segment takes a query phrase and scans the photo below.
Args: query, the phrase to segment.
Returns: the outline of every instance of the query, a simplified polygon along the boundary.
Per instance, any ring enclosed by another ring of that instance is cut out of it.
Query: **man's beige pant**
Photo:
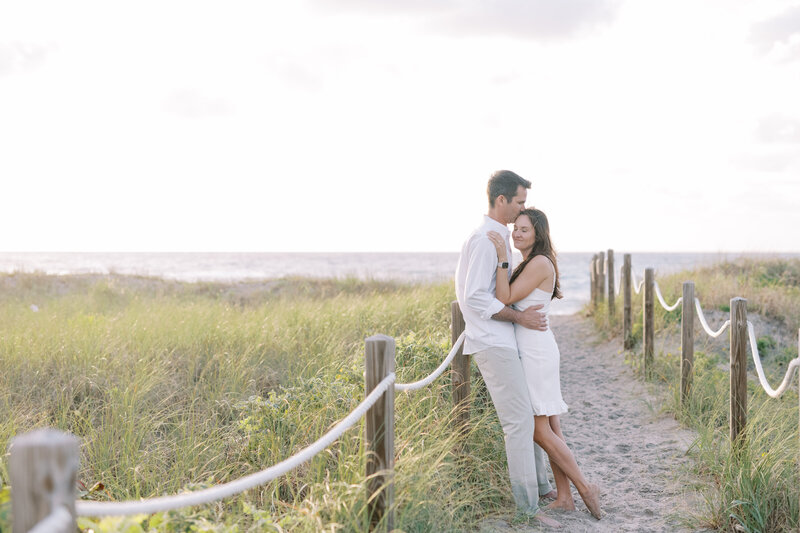
[[[494,405],[504,433],[507,458],[513,496],[520,511],[534,513],[538,510],[539,494],[545,494],[552,489],[548,479],[544,451],[533,442],[534,424],[534,415],[521,361],[516,349],[506,348],[491,348],[473,354]]]

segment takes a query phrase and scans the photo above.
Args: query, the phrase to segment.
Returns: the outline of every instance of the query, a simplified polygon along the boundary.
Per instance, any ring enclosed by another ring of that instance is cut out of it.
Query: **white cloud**
[[[790,150],[774,150],[753,152],[741,155],[736,160],[743,168],[766,173],[784,173],[792,171],[800,166],[800,149]]]
[[[800,34],[800,4],[784,10],[779,14],[766,19],[752,25],[750,36],[750,41],[761,55],[773,54],[784,60],[791,61],[800,59]]]
[[[47,57],[57,48],[53,45],[43,45],[38,43],[8,42],[6,43],[0,43],[0,77],[6,76],[14,73],[18,73],[37,68],[45,64]]]
[[[478,0],[457,1],[453,0],[417,0],[413,1],[375,0],[313,0],[313,4],[320,6],[333,13],[353,12],[388,17],[404,16],[422,24],[429,29],[464,36],[486,35],[491,36],[503,36],[541,41],[563,40],[577,35],[583,31],[608,24],[613,20],[620,4],[619,0],[496,0],[489,2]]]
[[[486,35],[514,37],[544,42],[565,40],[597,27],[605,26],[614,20],[619,4],[616,0],[561,0],[556,2],[548,0],[502,0],[489,3],[477,1],[461,4],[462,8],[455,11],[451,16],[442,18],[435,24],[463,35]]]
[[[165,107],[168,111],[187,118],[197,118],[208,117],[231,114],[233,110],[232,106],[222,98],[218,97],[211,97],[200,94],[197,90],[178,90],[169,95],[165,103]]]
[[[774,114],[762,118],[757,125],[756,134],[756,138],[760,141],[766,143],[779,143],[800,144],[800,119],[788,116],[778,114]]]

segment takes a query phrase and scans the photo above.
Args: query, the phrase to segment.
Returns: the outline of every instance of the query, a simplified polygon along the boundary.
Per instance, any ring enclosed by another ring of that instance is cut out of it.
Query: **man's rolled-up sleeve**
[[[488,237],[477,237],[470,248],[469,263],[465,285],[465,304],[476,312],[485,320],[490,320],[492,316],[501,311],[506,305],[497,299],[491,289],[492,279],[496,272],[497,266],[497,257],[494,246]]]

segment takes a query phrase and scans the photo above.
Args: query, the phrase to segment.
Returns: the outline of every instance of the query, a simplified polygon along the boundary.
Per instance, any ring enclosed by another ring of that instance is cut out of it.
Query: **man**
[[[547,317],[539,312],[541,305],[528,308],[521,312],[508,307],[494,297],[497,275],[510,276],[511,270],[509,263],[498,264],[494,245],[487,236],[487,231],[495,231],[505,238],[509,259],[511,254],[507,224],[512,223],[524,207],[531,183],[513,172],[502,169],[492,174],[487,189],[489,208],[482,225],[471,234],[462,247],[455,278],[456,294],[466,325],[465,332],[464,353],[473,355],[492,399],[503,429],[512,491],[519,512],[532,516],[549,525],[558,526],[553,520],[537,514],[539,494],[551,493],[552,489],[547,478],[544,452],[533,443],[534,416],[521,362],[516,345],[513,322],[532,329],[547,330]]]

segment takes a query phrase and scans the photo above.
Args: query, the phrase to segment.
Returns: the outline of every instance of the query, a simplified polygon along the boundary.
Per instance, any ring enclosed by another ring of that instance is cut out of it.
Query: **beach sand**
[[[670,416],[660,413],[657,398],[624,362],[619,337],[608,341],[599,340],[590,319],[577,315],[551,317],[551,325],[560,347],[562,393],[571,410],[561,418],[563,432],[586,478],[602,487],[601,503],[606,516],[599,521],[591,517],[573,487],[577,511],[547,511],[546,515],[562,523],[561,529],[516,523],[508,516],[488,518],[479,524],[478,530],[487,533],[508,531],[629,532],[662,532],[693,531],[685,526],[685,517],[696,512],[700,497],[693,489],[689,467],[692,460],[686,453],[695,437],[693,432],[683,428]]]

